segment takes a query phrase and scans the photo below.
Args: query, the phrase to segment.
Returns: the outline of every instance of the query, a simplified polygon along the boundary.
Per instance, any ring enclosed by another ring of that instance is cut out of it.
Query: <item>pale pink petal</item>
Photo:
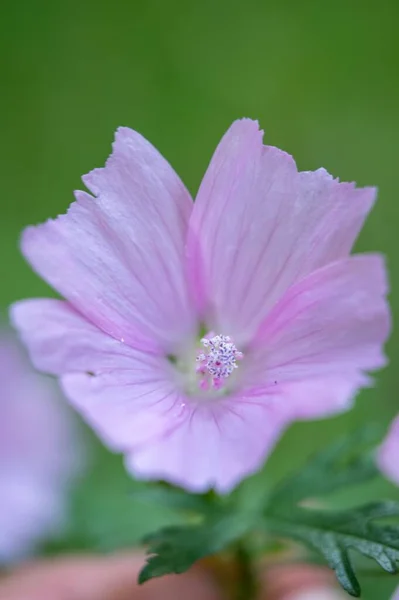
[[[371,381],[366,376],[350,373],[345,377],[345,373],[332,377],[326,377],[322,379],[310,379],[302,381],[288,382],[275,386],[275,392],[280,395],[279,411],[284,415],[288,422],[297,420],[320,419],[331,416],[351,408],[356,396],[360,389],[371,385]]]
[[[23,252],[37,272],[84,315],[103,330],[116,338],[141,347],[174,349],[193,328],[193,314],[188,300],[184,274],[183,256],[189,218],[192,208],[190,196],[174,171],[155,149],[139,134],[127,128],[120,128],[117,132],[112,154],[103,169],[96,169],[84,177],[84,181],[95,197],[83,192],[76,192],[76,202],[70,206],[68,213],[37,227],[30,227],[24,233],[22,243]]]
[[[190,222],[188,252],[192,286],[198,306],[215,330],[234,336],[235,341],[248,340],[275,303],[290,286],[317,268],[348,255],[376,196],[373,188],[355,189],[354,184],[338,183],[323,169],[310,173],[298,173],[293,159],[279,149],[262,144],[263,131],[259,131],[257,122],[245,119],[234,123],[220,142],[200,187]]]
[[[156,366],[151,361],[147,362],[143,355],[137,353],[129,370],[118,370],[98,374],[94,376],[83,373],[73,373],[62,376],[60,380],[63,391],[72,404],[83,416],[108,446],[115,450],[124,452],[139,445],[151,442],[159,436],[178,426],[183,418],[185,401],[175,385],[165,377],[163,365]]]
[[[12,466],[11,475],[19,473],[21,466],[40,480],[51,478],[53,485],[60,478],[63,482],[79,469],[79,461],[83,463],[84,449],[80,441],[79,431],[71,413],[67,408],[56,385],[51,379],[41,376],[33,370],[25,353],[13,335],[2,330],[0,336],[0,464],[3,460],[3,475],[5,463]]]
[[[33,299],[17,302],[10,308],[10,318],[29,351],[32,361],[36,368],[47,373],[58,375],[74,372],[86,372],[95,373],[105,369],[128,369],[138,352],[125,343],[106,334],[82,316],[68,302],[52,299]],[[149,355],[148,363],[153,362],[153,356]]]
[[[287,381],[321,379],[329,376],[346,378],[349,383],[366,371],[382,367],[386,361],[383,351],[383,345],[390,331],[390,315],[385,296],[387,292],[386,273],[382,257],[375,255],[360,255],[337,262],[315,272],[289,290],[268,316],[258,334],[252,356],[253,371],[245,376],[254,381],[263,379],[265,385],[282,384]]]
[[[0,564],[9,563],[26,558],[34,549],[37,544],[45,537],[59,533],[65,520],[67,502],[60,489],[38,477],[36,473],[32,474],[27,467],[23,472],[14,472],[6,476],[0,472],[2,492],[0,504],[1,509]],[[27,460],[27,454],[23,459]]]
[[[11,317],[29,350],[35,366],[41,370],[61,376],[61,384],[67,397],[73,405],[108,444],[118,450],[129,449],[177,425],[182,412],[181,407],[182,401],[178,392],[173,369],[166,357],[141,352],[109,336],[87,321],[65,301],[37,299],[16,303],[11,310]]]
[[[380,469],[386,476],[388,478],[398,485],[399,485],[399,416],[392,423],[388,433],[378,452],[377,461]]]
[[[395,592],[391,599],[392,600],[399,600],[399,587],[398,587]]]
[[[266,401],[252,398],[230,399],[213,404],[203,403],[196,406],[188,406],[184,422],[167,434],[152,443],[135,450],[126,459],[127,467],[136,477],[144,479],[164,479],[194,492],[201,492],[212,488],[221,493],[229,492],[242,478],[258,470],[287,425],[282,417],[272,397]]]

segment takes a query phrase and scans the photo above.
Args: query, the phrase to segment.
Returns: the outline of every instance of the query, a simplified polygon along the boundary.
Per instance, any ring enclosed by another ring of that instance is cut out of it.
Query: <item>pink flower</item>
[[[78,461],[81,457],[77,450],[77,434],[64,407],[60,402],[53,384],[32,370],[21,350],[10,335],[2,332],[0,339],[0,490],[0,563],[8,562],[22,558],[31,552],[38,541],[50,534],[56,533],[64,522],[68,487],[78,466]]]
[[[377,453],[377,464],[382,473],[395,484],[399,486],[399,415],[393,421],[386,436]],[[399,587],[398,587],[390,600],[399,600]]]
[[[25,231],[21,246],[32,267],[67,300],[38,299],[17,303],[12,310],[13,321],[28,346],[36,367],[59,377],[67,397],[111,448],[125,453],[127,467],[137,478],[161,478],[199,492],[212,487],[224,493],[260,466],[285,428],[293,419],[318,418],[348,408],[358,389],[371,384],[366,372],[385,365],[382,346],[389,332],[389,312],[385,299],[387,287],[384,263],[379,255],[348,256],[374,200],[375,190],[337,182],[324,169],[299,173],[292,158],[274,147],[263,146],[257,123],[246,119],[235,122],[221,140],[193,203],[184,185],[161,155],[139,134],[125,127],[118,130],[112,154],[104,168],[94,170],[82,179],[93,195],[79,191],[67,214]]]
[[[393,421],[386,437],[379,449],[377,456],[377,462],[380,469],[388,479],[399,485],[399,415]]]

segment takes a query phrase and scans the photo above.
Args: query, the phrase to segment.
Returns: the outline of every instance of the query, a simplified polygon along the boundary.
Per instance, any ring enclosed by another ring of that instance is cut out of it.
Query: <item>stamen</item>
[[[196,371],[200,377],[199,386],[202,390],[207,390],[211,387],[217,391],[222,388],[226,380],[234,371],[238,367],[237,360],[243,359],[243,354],[237,350],[235,345],[229,336],[216,335],[212,332],[200,340],[205,350],[198,353],[196,360],[198,364]]]

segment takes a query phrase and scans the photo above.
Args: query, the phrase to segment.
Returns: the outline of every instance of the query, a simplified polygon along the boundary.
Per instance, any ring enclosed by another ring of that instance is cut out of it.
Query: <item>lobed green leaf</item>
[[[355,573],[352,560],[349,554],[349,550],[355,550],[367,557],[373,559],[386,571],[392,574],[397,573],[399,560],[399,526],[374,523],[378,519],[399,516],[399,503],[393,502],[382,502],[365,505],[354,509],[340,511],[314,510],[297,507],[289,512],[281,511],[267,515],[265,524],[268,531],[283,537],[298,541],[319,552],[334,571],[342,587],[352,596],[359,597],[361,592],[360,584]]]
[[[147,563],[142,570],[139,576],[139,584],[144,583],[152,578],[174,573],[178,574],[186,571],[198,560],[206,556],[215,554],[221,551],[232,543],[239,539],[255,526],[253,516],[240,513],[229,513],[222,516],[208,519],[197,525],[190,525],[178,527],[168,527],[148,536],[144,541],[149,544]]]

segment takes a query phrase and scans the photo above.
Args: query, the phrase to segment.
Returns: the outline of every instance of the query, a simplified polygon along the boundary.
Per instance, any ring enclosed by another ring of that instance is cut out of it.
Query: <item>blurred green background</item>
[[[341,179],[379,186],[379,201],[358,241],[358,250],[379,250],[388,256],[392,287],[391,301],[395,320],[399,305],[396,289],[399,276],[397,173],[399,126],[399,37],[397,33],[399,6],[396,0],[322,2],[315,0],[246,0],[159,1],[51,0],[2,0],[0,30],[1,76],[0,117],[1,121],[0,310],[17,298],[49,294],[45,285],[31,272],[18,251],[18,235],[24,226],[64,212],[72,199],[72,190],[81,187],[80,175],[103,163],[109,151],[115,127],[127,124],[145,135],[167,158],[194,194],[220,136],[235,118],[243,116],[258,118],[265,131],[265,140],[293,154],[302,170],[323,166]],[[361,395],[354,412],[322,423],[298,424],[284,438],[258,483],[260,487],[298,464],[328,438],[372,420],[386,423],[398,408],[399,341],[393,336],[387,348],[392,365],[378,376],[376,388]],[[126,510],[106,510],[109,530],[126,529],[119,522],[121,514],[131,511],[131,539],[173,517],[169,512],[138,503],[133,512],[130,498],[112,492],[111,480],[118,480],[121,489],[130,486],[121,467],[121,460],[97,448],[93,473],[77,492],[82,501],[76,516],[82,528],[91,526],[83,505],[125,506]],[[385,598],[395,582],[369,580],[364,598]],[[399,494],[381,481],[372,493]]]

